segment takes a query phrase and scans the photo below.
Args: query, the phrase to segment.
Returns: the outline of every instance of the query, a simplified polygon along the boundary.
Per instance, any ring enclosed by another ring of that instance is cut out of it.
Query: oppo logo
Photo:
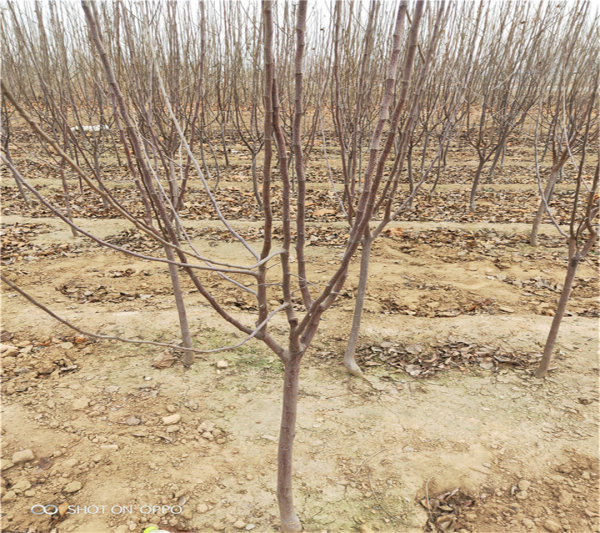
[[[37,515],[53,515],[59,513],[57,505],[45,505],[37,504],[32,506],[30,510],[32,514]]]
[[[133,514],[135,510],[143,514],[172,514],[176,515],[182,513],[182,506],[178,505],[171,506],[169,505],[143,505],[134,509],[134,505],[114,505],[110,507],[106,505],[69,505],[66,510],[60,511],[58,506],[51,504],[48,505],[36,504],[30,508],[30,512],[35,515],[55,515],[60,513],[69,515],[76,514],[96,515],[97,514]]]

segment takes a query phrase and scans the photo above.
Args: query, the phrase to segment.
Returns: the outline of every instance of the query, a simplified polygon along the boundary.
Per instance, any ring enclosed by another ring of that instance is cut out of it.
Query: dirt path
[[[571,310],[562,327],[554,370],[544,384],[531,376],[531,366],[489,365],[489,356],[423,377],[363,356],[372,386],[345,375],[340,362],[351,314],[357,264],[353,266],[347,291],[327,316],[303,368],[295,463],[296,499],[307,531],[425,531],[427,521],[463,532],[530,531],[597,531],[598,427],[596,280],[593,265],[583,265]],[[153,521],[177,531],[276,531],[275,462],[280,409],[281,366],[259,343],[251,343],[233,352],[200,359],[188,373],[178,363],[162,370],[151,365],[163,349],[86,340],[52,321],[8,290],[4,295],[3,314],[4,345],[3,360],[3,519],[5,531],[110,532],[139,531]],[[372,283],[361,338],[361,354],[388,352],[404,354],[441,346],[474,346],[537,357],[551,322],[551,304],[563,275],[560,248],[531,249],[518,240],[524,226],[496,227],[499,241],[489,249],[478,244],[465,249],[450,240],[481,229],[478,225],[447,226],[404,224],[402,233],[380,239],[375,249]],[[28,236],[37,251],[28,259],[17,259],[9,268],[24,287],[66,317],[94,331],[165,341],[176,340],[177,326],[166,275],[160,266],[85,246],[73,252],[59,247],[71,238],[51,220],[34,220],[48,226]],[[240,337],[211,314],[205,303],[186,285],[191,324],[199,345],[211,348]],[[319,244],[310,247],[314,280],[324,279],[337,249]],[[73,505],[57,523],[31,513],[30,508],[37,504]],[[217,284],[213,287],[242,319],[249,303]],[[226,258],[238,252],[233,244],[198,240],[215,255]],[[104,222],[102,237],[118,234],[123,228],[118,221]],[[17,455],[21,450],[31,450],[34,459]],[[96,230],[101,222],[90,220],[83,223]],[[45,256],[34,255],[48,249],[59,251]],[[19,221],[5,216],[5,226]],[[283,322],[275,318],[273,332]]]

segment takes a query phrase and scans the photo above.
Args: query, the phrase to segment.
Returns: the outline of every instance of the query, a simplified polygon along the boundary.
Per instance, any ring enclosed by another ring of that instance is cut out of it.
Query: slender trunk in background
[[[469,208],[471,211],[475,211],[475,199],[482,172],[484,166],[486,161],[485,159],[480,158],[478,166],[476,173],[474,177],[469,199]]]
[[[550,201],[551,195],[558,179],[562,168],[568,157],[568,153],[566,150],[561,156],[558,162],[552,167],[549,178],[543,193],[544,197],[540,201],[532,227],[530,238],[530,242],[531,246],[538,246],[538,240],[539,228],[547,205]]]
[[[2,103],[1,123],[2,127],[1,133],[2,141],[2,147],[5,155],[10,164],[14,164],[10,151],[10,130],[9,115],[6,107],[6,103],[4,100]],[[25,190],[20,182],[14,174],[13,175],[14,179],[20,194],[27,208],[31,207],[28,197]]]
[[[64,160],[61,160],[60,165],[60,174],[63,191],[65,206],[66,215],[68,219],[72,222],[73,221],[69,190],[68,185],[66,179],[64,168]],[[74,238],[78,236],[77,232],[71,225],[71,233]]]
[[[373,239],[368,231],[366,232],[362,242],[359,282],[358,285],[352,325],[344,358],[344,364],[349,373],[358,377],[363,375],[362,371],[358,365],[355,359],[357,342],[359,335],[368,281],[368,276],[371,250]]]
[[[224,123],[220,123],[220,136],[222,144],[224,154],[225,162],[225,168],[229,168],[230,162],[229,164],[228,151],[227,144],[225,134],[225,127]]]
[[[487,183],[492,183],[495,172],[496,167],[498,163],[502,156],[501,168],[503,165],[503,160],[504,156],[503,156],[505,148],[505,141],[502,145],[500,150],[497,151],[492,163],[489,174],[488,173]]]
[[[258,152],[253,151],[252,153],[251,170],[252,174],[253,192],[259,208],[261,211],[263,208],[263,206],[259,190],[259,186],[257,170],[257,161]]]
[[[412,156],[413,146],[414,145],[410,144],[406,155],[407,161],[407,173],[409,185],[409,194],[412,195],[414,188],[413,168],[412,161]],[[409,202],[409,208],[412,208],[412,198]]]
[[[13,174],[17,187],[21,196],[22,197],[27,208],[31,208],[31,204],[25,190],[20,182],[14,174]],[[4,148],[4,153],[7,159],[10,163],[14,165],[10,152],[7,144]]]
[[[570,258],[563,288],[547,339],[544,349],[543,355],[535,374],[539,378],[543,378],[546,374],[549,368],[551,358],[561,323],[566,311],[576,273],[579,263],[579,258],[576,256]]]

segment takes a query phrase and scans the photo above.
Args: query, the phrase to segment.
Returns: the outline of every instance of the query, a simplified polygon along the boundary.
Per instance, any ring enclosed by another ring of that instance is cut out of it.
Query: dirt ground
[[[346,375],[341,361],[351,320],[358,267],[355,261],[344,294],[326,315],[302,368],[295,452],[295,498],[306,531],[325,532],[396,532],[453,531],[478,533],[543,531],[580,533],[598,531],[598,253],[581,266],[548,379],[533,378],[565,273],[566,249],[554,229],[544,225],[539,248],[526,244],[536,188],[529,176],[519,180],[521,169],[507,165],[495,183],[484,187],[475,215],[467,215],[465,180],[472,167],[454,166],[435,197],[425,198],[376,242],[358,357],[371,384]],[[2,532],[140,532],[153,522],[173,532],[278,531],[275,485],[282,371],[279,360],[262,345],[253,341],[233,351],[200,357],[189,371],[165,348],[92,340],[58,323],[10,289],[4,289],[2,319]],[[3,176],[3,262],[5,275],[60,315],[89,331],[164,342],[177,342],[178,325],[167,271],[159,264],[126,257],[70,235],[70,230],[39,208],[27,212],[11,180]],[[338,214],[318,213],[328,195],[325,182],[314,185],[315,207],[309,215],[309,255],[312,280],[325,281],[341,250],[344,224]],[[241,336],[215,316],[190,283],[183,284],[196,345],[205,349],[236,342]],[[110,241],[145,250],[152,246],[134,234],[122,220],[104,215],[81,195],[77,223]],[[224,259],[239,259],[239,248],[224,238],[218,223],[191,205],[184,222],[199,249]],[[235,315],[247,322],[254,303],[215,278],[207,281]],[[233,217],[250,189],[242,180],[246,161],[222,185]],[[258,239],[259,223],[245,212],[235,224],[249,239]],[[61,195],[58,183],[39,176],[37,181],[48,194]],[[557,202],[568,201],[569,186],[558,187]],[[284,319],[274,317],[272,331],[284,333]],[[57,515],[35,515],[50,504],[58,508]],[[114,189],[127,186],[115,179]]]

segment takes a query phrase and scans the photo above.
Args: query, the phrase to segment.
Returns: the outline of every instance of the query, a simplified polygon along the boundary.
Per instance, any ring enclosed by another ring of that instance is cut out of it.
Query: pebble
[[[245,529],[246,525],[246,523],[245,522],[241,520],[237,520],[233,525],[234,528],[239,529]]]
[[[528,529],[534,529],[535,525],[535,524],[532,520],[528,518],[524,518],[522,521],[523,525]]]
[[[518,482],[518,486],[521,491],[527,491],[531,484],[528,480],[524,480],[524,479]]]
[[[522,490],[516,494],[516,497],[522,500],[527,498],[528,497],[528,493],[526,490]]]
[[[177,413],[178,414],[169,415],[171,416],[162,417],[163,424],[167,425],[171,425],[176,424],[181,420],[181,415]]]
[[[72,408],[75,410],[81,410],[87,408],[89,404],[89,399],[84,397],[75,400],[72,404]]]
[[[24,462],[33,460],[34,459],[34,455],[31,449],[26,449],[14,453],[12,457],[12,462],[15,464],[19,464]]]
[[[228,367],[228,362],[224,360],[220,360],[216,362],[216,367],[219,369],[224,369]]]
[[[7,470],[14,466],[14,463],[9,460],[5,459],[1,459],[0,462],[0,470],[2,471]]]
[[[543,523],[543,527],[548,531],[552,533],[559,533],[563,531],[562,527],[559,523],[554,520],[550,519],[546,519]]]
[[[166,410],[170,413],[175,413],[177,410],[176,406],[170,404],[166,406]]]
[[[176,432],[180,430],[180,427],[176,425],[171,425],[166,428],[166,432],[168,433],[172,433]]]
[[[31,483],[24,479],[22,479],[18,481],[12,486],[12,490],[16,491],[17,492],[22,492],[29,489],[31,487]]]
[[[3,501],[7,502],[15,500],[17,496],[15,492],[11,490],[7,492],[6,492],[3,497]]]
[[[70,493],[74,493],[78,491],[82,488],[82,484],[78,481],[73,481],[64,487],[64,492]]]
[[[570,506],[573,500],[573,495],[570,493],[563,490],[561,490],[559,494],[559,503],[564,506]]]
[[[123,422],[127,425],[133,426],[142,424],[142,420],[138,418],[135,416],[130,416]]]
[[[197,402],[190,401],[185,404],[185,405],[187,408],[193,411],[197,410],[198,408],[199,407]]]
[[[2,350],[3,356],[12,357],[10,356],[15,356],[19,354],[19,350],[17,347],[4,345],[4,347],[3,352]]]
[[[65,468],[72,468],[76,465],[78,461],[76,459],[72,458],[65,461],[64,462],[62,466]]]
[[[197,512],[202,514],[208,511],[209,509],[209,508],[206,504],[202,503],[196,507]]]

